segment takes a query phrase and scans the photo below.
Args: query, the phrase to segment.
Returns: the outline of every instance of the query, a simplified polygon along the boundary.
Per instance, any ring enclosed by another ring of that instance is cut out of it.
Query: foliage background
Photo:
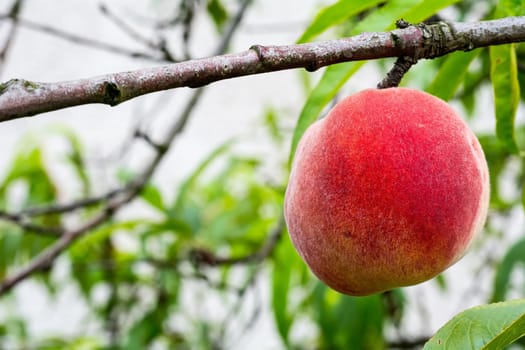
[[[524,163],[518,152],[524,147],[520,87],[524,84],[523,44],[455,53],[439,59],[417,63],[403,80],[403,85],[426,90],[448,101],[460,111],[478,135],[490,166],[492,191],[490,215],[485,230],[466,257],[439,277],[424,284],[364,298],[351,298],[331,291],[313,277],[293,249],[281,221],[282,201],[287,179],[290,149],[307,125],[325,113],[328,106],[342,96],[375,85],[392,65],[393,59],[336,65],[316,73],[282,72],[221,82],[206,88],[203,99],[193,110],[189,125],[178,138],[149,185],[127,209],[78,242],[51,267],[0,300],[0,347],[7,349],[243,349],[342,349],[418,348],[453,315],[471,306],[525,296],[525,251],[522,188]],[[152,151],[136,134],[137,129],[156,140],[190,97],[191,91],[183,89],[143,97],[112,109],[102,106],[85,106],[3,124],[0,130],[5,151],[1,158],[0,206],[9,212],[103,194],[132,176]],[[401,0],[381,1],[253,1],[229,49],[235,53],[255,44],[281,44],[346,36],[361,32],[392,29],[398,18],[418,23],[438,13],[445,20],[468,21],[524,14],[520,1],[451,1]],[[108,8],[146,37],[165,36],[169,48],[180,58],[208,56],[239,4],[232,0],[145,0],[131,6],[124,1],[106,3]],[[159,64],[74,43],[21,26],[2,68],[2,79],[20,77],[42,81],[65,80]],[[20,17],[135,50],[145,50],[93,2],[55,0],[46,4],[25,0]],[[0,275],[5,277],[55,240],[4,220],[0,224]],[[95,213],[96,206],[68,215],[53,215],[36,218],[32,224],[51,226],[76,223]],[[190,33],[186,46],[184,33]]]

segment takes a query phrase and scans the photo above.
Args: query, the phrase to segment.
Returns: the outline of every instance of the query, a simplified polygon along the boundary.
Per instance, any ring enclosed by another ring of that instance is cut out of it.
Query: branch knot
[[[106,81],[103,85],[103,99],[104,103],[106,103],[112,106],[116,105],[120,103],[121,91],[118,85],[114,82]]]
[[[423,23],[417,25],[422,31],[424,41],[422,46],[416,50],[415,57],[416,59],[423,58],[427,58],[429,59],[441,56],[451,51],[450,48],[450,42],[454,42],[456,39],[455,31],[452,24],[442,21],[430,25]]]

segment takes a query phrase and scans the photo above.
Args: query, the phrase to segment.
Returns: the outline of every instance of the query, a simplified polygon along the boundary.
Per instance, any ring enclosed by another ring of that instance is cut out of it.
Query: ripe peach
[[[390,88],[381,90],[366,90],[344,99],[331,110],[327,117],[314,123],[306,132],[298,146],[285,198],[285,218],[294,246],[316,276],[337,291],[352,295],[368,295],[398,287],[416,284],[436,276],[461,258],[475,235],[483,228],[488,208],[489,188],[488,168],[483,152],[475,136],[450,106],[438,98],[423,92],[406,88]]]

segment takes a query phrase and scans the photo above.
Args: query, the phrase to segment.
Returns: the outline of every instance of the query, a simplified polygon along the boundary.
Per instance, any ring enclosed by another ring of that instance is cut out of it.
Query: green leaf
[[[290,258],[294,257],[298,254],[294,250],[288,235],[286,235],[276,249],[274,257],[274,263],[272,271],[272,293],[271,298],[273,315],[276,323],[277,329],[281,338],[286,345],[289,345],[288,337],[289,331],[293,322],[293,318],[288,309],[288,299],[290,288],[293,264],[290,264]]]
[[[501,301],[505,299],[506,294],[511,276],[514,269],[519,266],[525,266],[525,243],[525,239],[522,239],[513,245],[508,251],[498,267],[496,273],[494,280],[494,288],[492,298],[493,302]]]
[[[368,0],[358,1],[340,0],[334,4],[323,8],[318,13],[313,21],[308,27],[298,41],[298,43],[301,43],[309,41],[314,37],[320,34],[329,28],[339,24],[349,18],[357,14],[381,3],[383,0]]]
[[[168,312],[168,305],[166,305],[168,300],[162,299],[159,302],[160,296],[157,301],[160,304],[149,311],[139,320],[133,325],[128,334],[128,340],[127,338],[125,349],[134,350],[140,350],[149,348],[153,340],[163,334],[164,322],[169,313]]]
[[[481,50],[474,50],[476,51],[464,52],[455,52],[447,56],[438,73],[430,85],[426,90],[427,92],[444,100],[447,101],[454,97],[454,95],[460,85],[463,81],[465,75],[471,62],[480,54]]]
[[[493,350],[500,350],[525,335],[525,299],[523,299],[480,306],[469,309],[457,315],[438,331],[424,346],[424,350],[444,349]]]
[[[84,157],[85,151],[81,141],[75,133],[74,131],[62,125],[52,127],[52,131],[56,133],[67,141],[69,148],[66,154],[66,161],[72,168],[82,185],[82,192],[83,196],[88,196],[91,191],[91,185],[87,171],[86,161]]]
[[[525,186],[523,186],[522,188],[522,192],[521,201],[522,207],[525,211]]]
[[[363,61],[338,64],[327,67],[317,86],[312,91],[302,110],[293,133],[290,153],[289,158],[289,165],[291,165],[299,141],[306,130],[319,116],[324,107],[333,99],[339,90],[348,80],[354,74],[366,63]],[[393,27],[396,20],[407,15],[409,19],[415,22],[421,21],[431,16],[438,10],[454,2],[452,1],[438,1],[438,5],[433,4],[436,2],[429,0],[394,0],[385,3],[381,8],[373,12],[363,19],[351,33],[351,35],[367,31],[382,31]],[[418,6],[419,10],[415,11],[412,10]]]
[[[510,207],[513,203],[509,203],[502,198],[500,194],[500,177],[509,161],[510,153],[500,140],[494,135],[479,135],[478,139],[481,145],[485,155],[489,169],[490,177],[490,202],[491,208],[502,210]]]
[[[525,3],[521,0],[499,0],[497,4],[496,13],[496,17],[520,16],[525,14]]]
[[[47,204],[54,202],[58,191],[45,165],[43,152],[33,138],[26,137],[11,163],[4,181],[0,185],[0,205],[7,210],[18,210],[25,207]],[[0,276],[2,276],[14,266],[24,263],[39,253],[55,241],[55,237],[31,234],[26,232],[16,225],[0,221],[0,249],[1,253],[0,262]],[[51,227],[60,227],[60,217],[56,215],[49,215],[31,220],[32,224]],[[10,200],[14,199],[10,193],[12,189],[17,187],[19,192],[13,204]],[[39,281],[43,283],[52,292],[45,273]]]
[[[71,264],[71,275],[76,283],[77,283],[82,295],[89,301],[91,291],[97,284],[102,283],[107,279],[108,270],[107,263],[107,241],[111,239],[111,235],[119,231],[132,231],[139,227],[150,224],[147,219],[136,219],[132,220],[106,224],[92,231],[76,242],[68,251]],[[112,277],[116,279],[130,272],[131,268],[128,263],[132,257],[127,257],[116,248],[115,255],[115,262],[117,262],[117,256],[122,263],[115,266],[115,271]]]
[[[269,107],[265,112],[264,119],[264,124],[269,132],[270,135],[275,142],[279,144],[283,143],[284,137],[282,133],[282,129],[279,124],[279,119],[277,113],[277,111]]]
[[[3,278],[10,267],[24,263],[32,258],[56,240],[52,237],[48,237],[40,235],[35,235],[24,232],[18,227],[14,225],[0,222],[0,278]],[[47,282],[44,280],[39,280],[42,282]]]
[[[409,14],[414,7],[427,3],[433,3],[429,0],[393,0],[385,3],[385,5],[372,12],[358,24],[351,34],[354,35],[362,32],[377,31],[383,31],[393,29],[397,20],[401,18],[405,18],[407,14]],[[415,22],[422,21],[435,12],[418,11],[417,15],[410,18]]]
[[[319,282],[314,291],[313,297],[314,299],[316,321],[319,325],[321,333],[321,348],[326,349],[340,349],[357,350],[366,349],[375,350],[384,349],[383,336],[383,323],[384,317],[383,304],[379,295],[375,295],[366,297],[351,297],[335,292]]]
[[[489,48],[491,65],[490,75],[493,87],[496,121],[496,135],[513,154],[518,152],[514,134],[514,123],[520,95],[517,71],[517,67],[515,47],[512,43],[508,45],[492,46]]]
[[[224,25],[228,19],[228,13],[223,5],[220,0],[209,0],[207,5],[207,9],[208,13],[211,17],[218,31],[222,30]]]
[[[17,154],[4,181],[0,186],[0,196],[6,196],[8,188],[17,182],[21,182],[27,184],[27,189],[24,200],[24,206],[47,204],[51,202],[55,199],[57,193],[57,189],[46,167],[44,160],[44,155],[41,149],[35,144],[23,145],[22,150]]]
[[[476,61],[477,65],[471,65],[463,77],[462,88],[461,92],[459,93],[459,97],[464,108],[467,113],[467,117],[472,118],[475,111],[476,103],[476,98],[477,92],[482,85],[489,81],[490,75],[490,56],[488,48],[482,50],[478,50],[480,53]]]
[[[408,13],[404,14],[403,19],[411,23],[421,22],[423,20],[430,17],[435,14],[442,9],[447,7],[453,4],[460,2],[460,0],[431,0],[429,1],[424,1],[420,4],[412,8]]]
[[[163,199],[162,194],[158,188],[151,184],[147,184],[142,190],[140,195],[142,199],[143,199],[152,206],[157,209],[163,212],[164,211],[166,207]]]

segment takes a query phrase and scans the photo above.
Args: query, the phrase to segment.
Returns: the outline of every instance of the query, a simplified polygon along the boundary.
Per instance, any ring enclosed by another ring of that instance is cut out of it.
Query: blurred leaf
[[[470,64],[479,54],[482,50],[474,50],[476,51],[464,52],[455,52],[446,56],[445,60],[431,84],[426,90],[427,92],[444,100],[447,101],[453,98],[455,93],[462,82]]]
[[[512,153],[518,153],[518,148],[515,141],[514,132],[514,122],[518,104],[520,97],[519,84],[517,78],[517,65],[514,45],[510,44],[509,45],[491,46],[489,49],[490,53],[491,69],[490,74],[493,87],[495,111],[496,117],[496,133],[498,137]]]
[[[505,299],[512,273],[516,267],[521,267],[525,269],[525,238],[516,243],[509,249],[497,268],[494,280],[494,288],[491,300],[493,302],[502,301]]]
[[[228,19],[228,13],[220,0],[208,0],[207,7],[208,14],[210,15],[218,31],[222,31],[223,28]]]
[[[395,22],[401,18],[405,18],[410,12],[419,5],[430,4],[434,1],[426,0],[393,0],[391,1],[387,1],[383,6],[372,12],[370,14],[357,24],[356,28],[352,31],[352,35],[358,34],[363,32],[378,31],[383,31],[395,28]],[[412,16],[411,16],[410,20],[414,22],[419,22],[434,14],[435,10],[427,11],[431,8],[427,6],[423,6],[422,9]]]
[[[10,165],[5,179],[0,185],[0,205],[7,210],[17,210],[23,208],[52,203],[56,200],[57,189],[45,165],[43,152],[36,141],[26,136]],[[0,249],[2,253],[0,257],[0,276],[4,276],[7,270],[12,267],[24,263],[42,251],[53,242],[56,238],[26,232],[13,224],[0,221]],[[60,226],[60,217],[56,215],[49,215],[34,220],[31,222],[43,226],[56,227]],[[51,293],[52,289],[46,274],[42,274],[40,279]],[[16,196],[12,194],[11,190],[17,188]]]
[[[75,242],[68,251],[71,262],[71,272],[73,279],[78,285],[84,297],[89,301],[91,296],[92,289],[98,284],[104,282],[107,276],[107,260],[104,248],[106,239],[107,240],[118,231],[131,231],[149,223],[146,219],[136,219],[134,220],[108,223],[91,232]],[[122,265],[119,269],[119,274],[123,275],[129,272],[129,266]]]
[[[198,199],[194,192],[195,205],[200,208],[200,224],[194,227],[199,244],[210,247],[228,246],[228,250],[232,253],[250,252],[260,246],[262,241],[277,219],[281,209],[282,196],[274,189],[259,183],[256,177],[259,163],[249,159],[231,158],[217,175],[203,186],[202,195]]]
[[[0,324],[0,344],[3,344],[3,341],[11,338],[11,340],[16,339],[16,341],[23,343],[27,342],[29,339],[29,334],[25,320],[17,317],[9,316],[4,320],[2,324]]]
[[[64,349],[73,350],[99,350],[103,349],[101,342],[97,339],[90,337],[79,337],[71,340],[55,337],[47,338],[40,342],[36,348],[36,349],[41,350],[60,350]]]
[[[86,163],[84,157],[84,148],[80,140],[73,130],[70,129],[63,126],[58,126],[52,129],[55,131],[68,142],[69,147],[68,151],[66,155],[66,159],[75,172],[82,185],[82,195],[85,196],[89,195],[91,192],[91,186],[87,172]]]
[[[352,297],[341,294],[330,289],[323,284],[319,282],[314,292],[314,301],[316,320],[319,325],[321,332],[321,348],[332,349],[347,349],[352,350],[371,349],[384,349],[383,334],[383,322],[384,316],[383,305],[380,296],[376,295],[365,297]]]
[[[429,1],[427,0],[414,7],[407,13],[403,15],[403,19],[411,23],[421,22],[421,21],[425,20],[433,15],[438,13],[442,9],[459,2],[462,0],[443,0]]]
[[[312,91],[305,104],[298,119],[293,135],[292,140],[289,158],[289,165],[291,165],[299,141],[306,130],[320,115],[325,106],[333,99],[339,90],[348,80],[353,75],[366,63],[362,61],[360,62],[352,62],[333,65],[326,68],[325,72],[316,86]],[[409,15],[411,20],[415,22],[419,22],[429,17],[442,7],[436,6],[434,1],[427,0],[423,1],[419,0],[393,0],[387,2],[380,8],[372,12],[358,24],[351,34],[352,35],[368,31],[382,31],[393,27],[396,20]],[[446,6],[453,1],[438,1],[440,6]],[[419,9],[414,13],[412,9],[419,4]]]
[[[499,179],[508,161],[510,154],[508,150],[498,138],[493,135],[480,135],[478,137],[486,158],[489,169],[490,177],[490,187],[491,191],[490,198],[491,207],[502,210],[509,207],[513,203],[508,203],[501,198],[500,193],[500,188]]]
[[[272,270],[272,293],[271,297],[273,314],[279,334],[285,345],[289,346],[288,335],[294,319],[293,315],[290,312],[288,305],[290,304],[288,300],[291,282],[292,272],[294,265],[291,261],[296,259],[297,253],[295,252],[288,235],[285,236],[276,248],[274,255],[274,262]]]
[[[448,285],[446,280],[444,274],[439,274],[434,280],[439,288],[443,291],[447,290]]]
[[[139,196],[143,199],[153,207],[163,212],[165,211],[166,207],[163,198],[162,194],[159,189],[150,183],[148,183],[142,190]]]
[[[158,336],[164,333],[163,329],[164,321],[168,314],[168,309],[165,301],[161,295],[158,299],[159,303],[154,308],[149,311],[140,319],[136,322],[128,333],[129,338],[127,340],[124,348],[130,350],[141,350],[149,348],[153,340]]]
[[[501,350],[521,337],[525,334],[525,301],[523,299],[480,306],[469,309],[457,315],[438,331],[424,346],[424,350],[443,349]]]
[[[479,53],[478,57],[465,73],[463,79],[461,92],[459,93],[459,97],[468,114],[468,118],[472,117],[475,110],[477,94],[482,85],[489,81],[490,77],[490,61],[489,48],[484,49],[478,49]]]
[[[329,28],[337,25],[349,18],[357,14],[381,3],[383,0],[370,0],[356,1],[340,0],[334,4],[325,7],[320,10],[313,21],[310,24],[297,42],[302,43],[309,41]]]
[[[277,113],[274,109],[270,108],[266,110],[264,118],[265,125],[267,128],[273,140],[280,144],[284,141],[284,137],[282,133],[282,129],[278,123],[279,119]]]
[[[525,5],[522,0],[499,0],[497,4],[496,11],[496,17],[519,16],[525,14]]]
[[[4,277],[9,269],[15,266],[25,263],[42,251],[56,240],[54,239],[56,238],[24,232],[16,226],[11,224],[6,224],[2,222],[0,225],[0,278]],[[44,283],[50,293],[52,291],[52,287],[47,279],[47,274],[41,274],[39,281]]]
[[[11,164],[10,169],[4,181],[0,186],[0,197],[6,198],[8,187],[18,182],[27,185],[22,202],[24,207],[51,203],[55,199],[57,192],[56,187],[45,165],[43,153],[39,146],[29,142],[27,145],[23,145],[22,149],[17,153],[15,158]]]
[[[521,204],[524,211],[525,209],[525,186],[522,186],[521,200]]]

